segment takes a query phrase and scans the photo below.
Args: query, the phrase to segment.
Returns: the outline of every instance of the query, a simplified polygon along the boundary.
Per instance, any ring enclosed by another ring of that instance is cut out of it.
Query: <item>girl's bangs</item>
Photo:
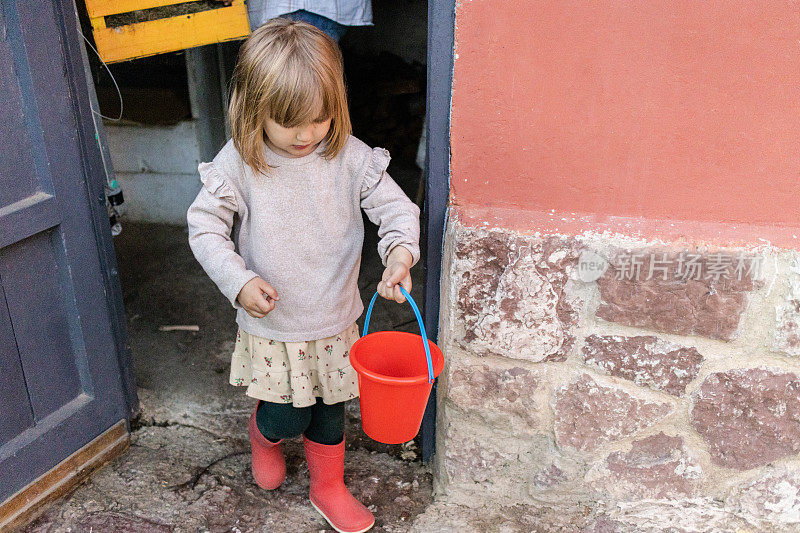
[[[268,106],[272,120],[284,127],[289,128],[312,122],[325,120],[333,115],[330,96],[330,91],[326,90],[324,81],[307,72],[306,76],[285,76],[292,79],[276,79],[276,91]],[[287,69],[290,73],[292,69]]]

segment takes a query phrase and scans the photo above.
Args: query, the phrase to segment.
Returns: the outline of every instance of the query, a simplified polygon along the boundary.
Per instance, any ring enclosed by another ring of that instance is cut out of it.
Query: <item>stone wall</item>
[[[642,240],[617,234],[588,232],[579,235],[523,234],[479,223],[463,223],[457,209],[451,209],[445,238],[439,342],[447,361],[438,386],[437,452],[434,465],[436,494],[470,506],[488,502],[557,506],[602,515],[604,524],[637,529],[674,527],[684,530],[792,530],[800,524],[800,253],[763,246],[726,249]],[[591,258],[605,261],[605,272],[592,268]]]

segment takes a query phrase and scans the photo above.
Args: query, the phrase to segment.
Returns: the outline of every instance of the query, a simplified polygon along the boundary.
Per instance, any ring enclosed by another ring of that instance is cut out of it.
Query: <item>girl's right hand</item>
[[[237,296],[237,300],[247,312],[247,313],[256,318],[262,318],[274,309],[276,301],[280,299],[274,287],[259,277],[255,277],[248,281],[242,288]]]

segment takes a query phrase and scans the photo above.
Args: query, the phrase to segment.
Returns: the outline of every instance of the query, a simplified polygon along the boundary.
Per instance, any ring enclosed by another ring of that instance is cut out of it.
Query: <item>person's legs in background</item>
[[[303,21],[313,25],[326,33],[338,43],[349,27],[339,23],[331,19],[303,9],[282,15],[280,17]]]

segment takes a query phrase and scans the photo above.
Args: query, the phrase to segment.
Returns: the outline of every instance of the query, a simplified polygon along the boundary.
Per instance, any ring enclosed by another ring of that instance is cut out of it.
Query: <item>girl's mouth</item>
[[[292,145],[294,149],[300,150],[304,149],[310,146],[310,142],[309,144],[303,145]]]

